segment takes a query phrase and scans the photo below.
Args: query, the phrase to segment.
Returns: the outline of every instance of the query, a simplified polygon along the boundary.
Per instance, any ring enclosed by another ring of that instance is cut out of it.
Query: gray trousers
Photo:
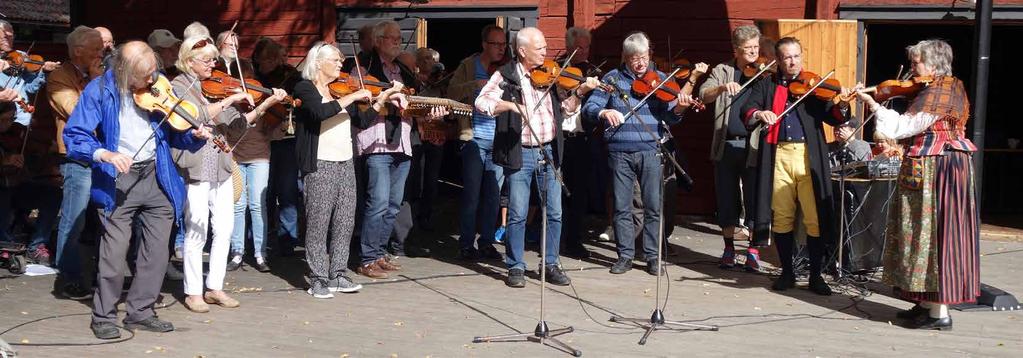
[[[341,162],[317,160],[317,172],[307,173],[304,179],[306,191],[305,202],[307,216],[306,239],[306,258],[310,271],[310,279],[324,282],[346,274],[355,219],[356,205],[356,176],[352,159]]]
[[[140,223],[141,236],[137,244],[136,271],[125,301],[127,314],[124,323],[136,323],[155,315],[153,307],[159,296],[169,258],[168,243],[174,218],[174,210],[171,203],[157,183],[155,161],[144,164],[135,164],[128,173],[120,174],[116,181],[116,206],[112,212],[99,211],[102,233],[99,247],[98,286],[94,295],[93,322],[115,322],[117,318],[117,304],[121,297],[124,277],[128,270],[126,257],[132,238],[132,223],[136,215]]]

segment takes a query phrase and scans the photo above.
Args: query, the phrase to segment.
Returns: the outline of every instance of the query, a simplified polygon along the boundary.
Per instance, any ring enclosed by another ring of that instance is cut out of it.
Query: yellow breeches
[[[793,231],[795,224],[797,208],[801,209],[803,220],[808,236],[816,237],[820,236],[815,194],[811,177],[808,154],[804,143],[778,143],[776,152],[774,166],[774,176],[771,208],[773,212],[772,231],[776,233],[788,233]]]

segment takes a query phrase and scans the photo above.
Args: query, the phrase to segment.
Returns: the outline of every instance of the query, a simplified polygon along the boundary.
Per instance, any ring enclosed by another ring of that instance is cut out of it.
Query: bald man
[[[127,265],[126,256],[132,236],[132,220],[137,217],[141,221],[143,234],[139,241],[134,279],[125,299],[124,329],[166,332],[175,330],[172,324],[157,317],[153,307],[159,296],[168,261],[168,244],[172,223],[181,220],[186,188],[170,156],[170,146],[195,152],[204,145],[210,134],[205,128],[176,132],[167,125],[156,127],[162,118],[159,114],[147,112],[133,103],[129,94],[150,87],[158,76],[157,59],[153,50],[143,42],[133,41],[121,46],[115,54],[114,66],[86,87],[69,119],[63,135],[69,159],[90,164],[92,172],[91,200],[100,208],[100,221],[103,226],[99,256],[97,288],[94,295],[91,329],[98,339],[117,339],[121,332],[115,324]]]
[[[554,176],[561,164],[563,143],[562,126],[564,119],[579,115],[580,98],[600,84],[596,78],[589,78],[566,96],[554,91],[544,98],[544,89],[533,86],[526,73],[544,63],[548,45],[543,34],[538,28],[528,27],[517,32],[515,49],[518,60],[504,65],[491,76],[475,101],[476,110],[497,119],[492,153],[494,163],[503,167],[510,193],[508,209],[506,264],[509,270],[505,285],[518,288],[525,287],[524,273],[526,266],[524,255],[525,220],[530,200],[530,187],[535,177],[546,205],[546,253],[544,260],[545,279],[552,284],[565,286],[571,282],[558,265],[561,231],[561,187]],[[545,158],[554,158],[548,163]]]
[[[111,63],[112,59],[112,54],[114,49],[115,43],[114,38],[112,32],[108,28],[102,27],[95,27],[94,30],[98,31],[102,40],[103,48],[103,64],[105,68],[108,68]]]

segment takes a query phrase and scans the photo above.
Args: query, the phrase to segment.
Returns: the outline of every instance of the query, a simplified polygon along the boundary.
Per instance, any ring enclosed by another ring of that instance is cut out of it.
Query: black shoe
[[[480,244],[480,248],[477,252],[478,257],[483,258],[489,260],[502,260],[503,258],[502,254],[491,244]]]
[[[510,287],[520,288],[525,287],[524,270],[519,268],[513,268],[508,271],[508,276],[506,280],[506,285]]]
[[[113,323],[109,322],[92,322],[90,327],[95,337],[99,339],[106,340],[116,339],[121,337],[120,329]]]
[[[898,311],[896,314],[896,318],[902,319],[915,320],[922,316],[926,316],[930,310],[918,304],[911,308],[912,309]]]
[[[184,275],[182,271],[173,263],[168,263],[165,275],[165,280],[177,281],[181,281],[184,279]]]
[[[832,291],[829,286],[820,275],[810,277],[808,286],[809,290],[819,295],[826,296],[832,295]]]
[[[783,274],[772,284],[772,290],[778,291],[782,291],[793,288],[795,287],[796,281],[795,276],[790,274]]]
[[[473,247],[467,247],[460,250],[458,255],[458,259],[466,261],[472,261],[477,260],[479,256],[477,250]]]
[[[658,276],[660,272],[660,268],[657,264],[659,260],[651,260],[647,262],[647,265],[646,272],[654,276]]]
[[[610,269],[610,273],[615,274],[623,274],[629,271],[633,266],[633,262],[631,258],[619,258],[617,262],[612,265]]]
[[[254,268],[259,272],[267,272],[271,271],[271,268],[270,268],[265,260],[259,261],[261,260],[256,260],[256,262]]]
[[[141,321],[133,323],[125,323],[125,329],[134,331],[138,330],[142,330],[154,332],[169,332],[174,330],[173,324],[167,321],[160,320],[157,316],[154,315]]]
[[[591,253],[581,244],[569,244],[560,252],[565,256],[578,259],[585,259],[590,257]]]
[[[562,286],[568,286],[571,282],[570,278],[567,276],[559,266],[555,264],[556,265],[547,265],[545,269],[545,274],[547,282],[555,285]]]
[[[65,298],[78,301],[84,301],[93,298],[93,290],[84,288],[77,282],[73,282],[64,285],[61,290],[61,295]]]
[[[932,318],[928,316],[922,316],[906,327],[913,329],[930,330],[938,330],[943,331],[952,330],[953,324],[950,315],[943,318]]]
[[[405,248],[404,256],[412,258],[421,257],[427,258],[431,256],[431,252],[429,249],[416,247],[414,246],[410,246]],[[401,254],[397,256],[402,256]]]
[[[226,271],[234,271],[240,268],[242,264],[242,260],[240,259],[240,255],[231,255],[227,263],[226,267]],[[237,257],[239,258],[236,262],[235,258]]]
[[[282,243],[278,250],[278,255],[282,257],[290,257],[295,255],[295,252],[294,245],[290,243]]]

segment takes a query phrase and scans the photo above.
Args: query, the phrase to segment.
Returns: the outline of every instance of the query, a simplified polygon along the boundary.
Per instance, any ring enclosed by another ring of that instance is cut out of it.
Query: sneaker
[[[458,255],[458,259],[466,261],[473,261],[478,259],[478,251],[473,247],[467,247],[460,250]]]
[[[99,339],[106,340],[116,339],[121,337],[120,329],[113,323],[109,322],[92,322],[90,327],[95,337]]]
[[[559,265],[555,264],[551,265],[547,265],[545,269],[545,274],[547,282],[555,285],[562,286],[568,286],[571,282],[570,278],[563,272]]]
[[[629,271],[633,266],[633,262],[631,258],[622,258],[620,257],[617,262],[610,267],[610,273],[615,274],[623,274]]]
[[[650,275],[657,276],[660,274],[660,267],[658,264],[658,260],[649,260],[648,262],[647,260],[647,265],[646,272],[650,274]]]
[[[757,253],[748,252],[746,255],[746,259],[744,265],[744,270],[748,272],[761,272],[761,266],[759,260],[759,254]]]
[[[311,295],[315,298],[322,299],[326,299],[333,298],[334,296],[325,284],[320,280],[315,280],[307,291]]]
[[[125,322],[125,329],[134,331],[138,330],[142,330],[160,333],[174,331],[174,327],[172,323],[158,319],[158,316],[154,315],[141,321],[133,323],[129,323]]]
[[[64,285],[61,290],[61,295],[65,298],[78,301],[83,301],[88,300],[93,298],[93,290],[84,288],[77,282],[72,282]]]
[[[374,261],[363,265],[357,268],[357,273],[370,278],[377,279],[384,279],[388,278],[388,274],[382,269],[378,266],[376,261]]]
[[[226,266],[226,270],[229,271],[234,271],[240,268],[240,267],[242,263],[242,256],[238,254],[232,254],[231,257]]]
[[[502,254],[491,244],[480,244],[480,248],[478,251],[478,256],[485,259],[492,260],[502,260],[503,258]]]
[[[524,269],[519,268],[513,268],[508,271],[508,275],[506,281],[506,285],[510,287],[519,288],[525,287]]]
[[[49,251],[45,245],[38,245],[36,249],[29,252],[28,255],[28,259],[40,265],[49,266],[51,261],[51,255]]]
[[[269,272],[270,268],[265,260],[261,257],[257,257],[255,267],[257,271],[262,272]]]
[[[724,269],[730,269],[734,268],[735,264],[735,254],[734,249],[725,249],[719,261],[719,268]]]
[[[328,291],[333,292],[352,293],[357,292],[362,289],[362,285],[355,283],[349,278],[347,276],[341,275],[334,279],[331,279],[328,284]]]

